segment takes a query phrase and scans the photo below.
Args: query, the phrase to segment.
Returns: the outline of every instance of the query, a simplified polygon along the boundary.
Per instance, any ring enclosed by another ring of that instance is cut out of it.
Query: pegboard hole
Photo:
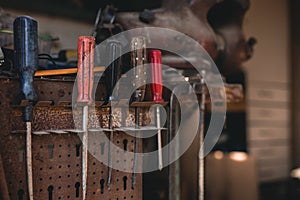
[[[124,139],[123,142],[123,147],[124,151],[127,151],[128,140],[126,139]]]
[[[48,188],[48,199],[51,200],[53,199],[53,192],[54,188],[51,184]]]
[[[23,188],[22,190],[21,188],[18,192],[18,200],[23,200],[24,192]]]
[[[100,193],[103,194],[104,192],[104,187],[105,181],[106,180],[102,179],[100,181]]]
[[[123,187],[124,191],[127,190],[127,180],[128,180],[127,176],[124,176],[123,179]]]
[[[80,186],[80,182],[76,182],[75,185],[76,192],[75,197],[78,198],[79,196]]]

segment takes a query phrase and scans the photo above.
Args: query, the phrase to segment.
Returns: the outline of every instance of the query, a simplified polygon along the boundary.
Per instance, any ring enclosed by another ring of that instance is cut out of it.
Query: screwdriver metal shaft
[[[93,102],[92,93],[93,89],[94,73],[93,69],[94,65],[94,54],[95,38],[88,36],[80,36],[78,39],[78,70],[77,75],[78,93],[77,102],[84,104],[82,112],[82,127],[83,131],[82,144],[82,182],[83,200],[87,199],[86,198],[87,190],[87,185],[88,163],[88,118],[89,116],[88,111],[88,106]]]

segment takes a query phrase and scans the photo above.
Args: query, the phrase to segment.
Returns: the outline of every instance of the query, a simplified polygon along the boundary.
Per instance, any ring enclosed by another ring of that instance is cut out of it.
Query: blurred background
[[[300,167],[300,97],[299,89],[300,78],[300,2],[296,0],[250,0],[250,6],[240,18],[242,22],[241,30],[244,38],[254,37],[257,43],[253,48],[253,54],[249,60],[238,63],[237,69],[225,71],[223,75],[228,83],[237,83],[243,85],[245,100],[233,105],[229,105],[226,122],[221,138],[207,159],[206,184],[208,199],[235,199],[234,193],[239,192],[252,196],[248,199],[275,200],[282,200],[299,199],[300,185],[300,174],[293,170]],[[108,4],[113,4],[118,12],[141,12],[145,9],[156,9],[164,5],[161,0],[146,1],[132,0],[97,1],[93,0],[70,0],[66,1],[52,0],[1,0],[0,7],[2,8],[0,18],[3,22],[8,13],[13,16],[24,15],[30,15],[39,22],[39,32],[45,35],[51,36],[51,49],[48,53],[54,55],[63,49],[77,49],[77,36],[91,34],[98,9],[103,8]],[[218,27],[218,20],[222,21],[221,17],[216,19],[211,12],[206,17],[214,30],[222,32],[222,28]],[[239,14],[233,7],[228,6],[224,11],[223,17],[229,16],[234,13]],[[193,159],[188,154],[182,157],[182,162],[193,163]],[[192,24],[196,33],[201,30],[201,25]],[[2,32],[0,37],[10,39],[9,33]],[[182,173],[182,179],[187,181],[193,179]],[[2,25],[2,30],[11,30],[12,27]],[[182,170],[188,170],[188,166],[183,165]],[[235,33],[227,38],[236,38]],[[248,1],[237,1],[242,4]],[[234,2],[234,0],[224,0],[228,2]],[[231,196],[223,193],[233,193]],[[162,194],[160,199],[165,199]],[[242,154],[230,154],[238,152]],[[147,193],[147,187],[143,193]],[[150,197],[152,192],[148,192]]]

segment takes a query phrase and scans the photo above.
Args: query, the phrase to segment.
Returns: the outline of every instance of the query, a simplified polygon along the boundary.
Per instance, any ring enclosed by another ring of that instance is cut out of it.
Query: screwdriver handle
[[[131,42],[131,52],[132,50],[131,57],[131,64],[133,68],[133,86],[135,87],[139,86],[135,93],[134,97],[134,101],[143,101],[144,99],[146,87],[147,73],[146,67],[144,66],[146,59],[146,42],[144,37],[134,37]]]
[[[80,36],[78,39],[78,64],[77,79],[78,93],[77,102],[85,103],[89,103],[93,101],[92,94],[93,90],[94,72],[93,70],[94,66],[94,56],[95,38],[90,36]]]
[[[159,50],[151,50],[149,53],[150,60],[151,64],[152,78],[152,100],[155,102],[161,102],[163,101],[162,96],[162,88],[163,90],[162,83],[162,67],[161,63],[162,63],[161,51]]]
[[[26,16],[20,16],[15,19],[13,24],[14,32],[14,40],[15,60],[16,66],[18,69],[21,81],[21,86],[20,91],[22,98],[27,100],[31,102],[37,102],[37,95],[35,92],[33,85],[33,77],[38,65],[38,40],[37,21],[30,17]]]
[[[109,40],[106,49],[106,66],[108,66],[106,70],[106,74],[107,73],[105,77],[106,83],[107,97],[108,97],[107,101],[110,102],[116,100],[116,96],[113,96],[113,91],[115,90],[117,96],[118,92],[118,88],[119,89],[116,84],[117,82],[121,77],[121,60],[122,48],[121,43],[115,40]]]

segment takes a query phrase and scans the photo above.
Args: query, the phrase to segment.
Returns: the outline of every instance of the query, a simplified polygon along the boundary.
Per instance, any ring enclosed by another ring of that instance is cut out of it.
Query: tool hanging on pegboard
[[[147,71],[144,65],[147,59],[146,56],[146,42],[144,37],[136,37],[132,39],[131,44],[131,63],[133,70],[133,85],[136,89],[134,93],[133,100],[135,102],[141,102],[144,100],[146,87]],[[136,184],[136,173],[138,162],[137,164],[138,160],[137,155],[139,151],[139,144],[140,130],[139,132],[140,126],[140,110],[139,106],[135,106],[135,129],[134,154],[133,166],[132,181],[132,189],[134,189]]]
[[[159,50],[151,50],[149,54],[151,64],[152,80],[152,101],[154,102],[158,102],[158,103],[163,101],[162,96],[162,88],[163,90],[162,83],[162,70],[161,61],[162,63],[161,51]],[[161,170],[163,169],[163,159],[162,150],[161,129],[161,124],[160,111],[160,107],[156,105],[156,116],[157,134],[158,154],[158,169]]]
[[[110,142],[114,141],[113,140],[113,109],[112,111],[113,104],[117,102],[117,96],[115,96],[118,92],[118,87],[116,84],[119,79],[120,79],[121,75],[121,61],[122,47],[120,43],[118,41],[114,40],[109,40],[106,49],[106,54],[107,52],[106,59],[107,59],[106,64],[108,67],[106,73],[107,71],[105,78],[107,97],[106,101],[107,105],[110,105],[109,112],[109,122],[108,126],[109,130],[109,138]],[[108,172],[107,185],[110,190],[110,186],[112,177],[112,168],[111,143],[110,144],[109,142],[108,153]]]
[[[34,73],[37,69],[38,61],[38,42],[37,25],[37,21],[29,17],[25,16],[22,16],[15,19],[14,24],[14,47],[15,51],[16,65],[19,70],[19,73],[21,81],[21,90],[19,96],[20,100],[27,100],[26,104],[23,111],[23,119],[26,124],[27,131],[26,138],[26,149],[27,171],[27,176],[29,199],[33,200],[34,196],[33,191],[33,182],[32,159],[32,140],[31,136],[32,132],[32,124],[33,106],[37,101],[37,96],[34,89],[33,84],[33,79]]]
[[[93,70],[94,66],[94,51],[95,41],[94,37],[86,36],[82,36],[78,38],[78,64],[77,81],[78,93],[77,102],[83,104],[82,117],[82,128],[83,132],[82,141],[82,184],[83,200],[87,199],[86,198],[87,189],[88,159],[88,136],[89,106],[93,100],[92,94],[93,90],[94,72]]]

